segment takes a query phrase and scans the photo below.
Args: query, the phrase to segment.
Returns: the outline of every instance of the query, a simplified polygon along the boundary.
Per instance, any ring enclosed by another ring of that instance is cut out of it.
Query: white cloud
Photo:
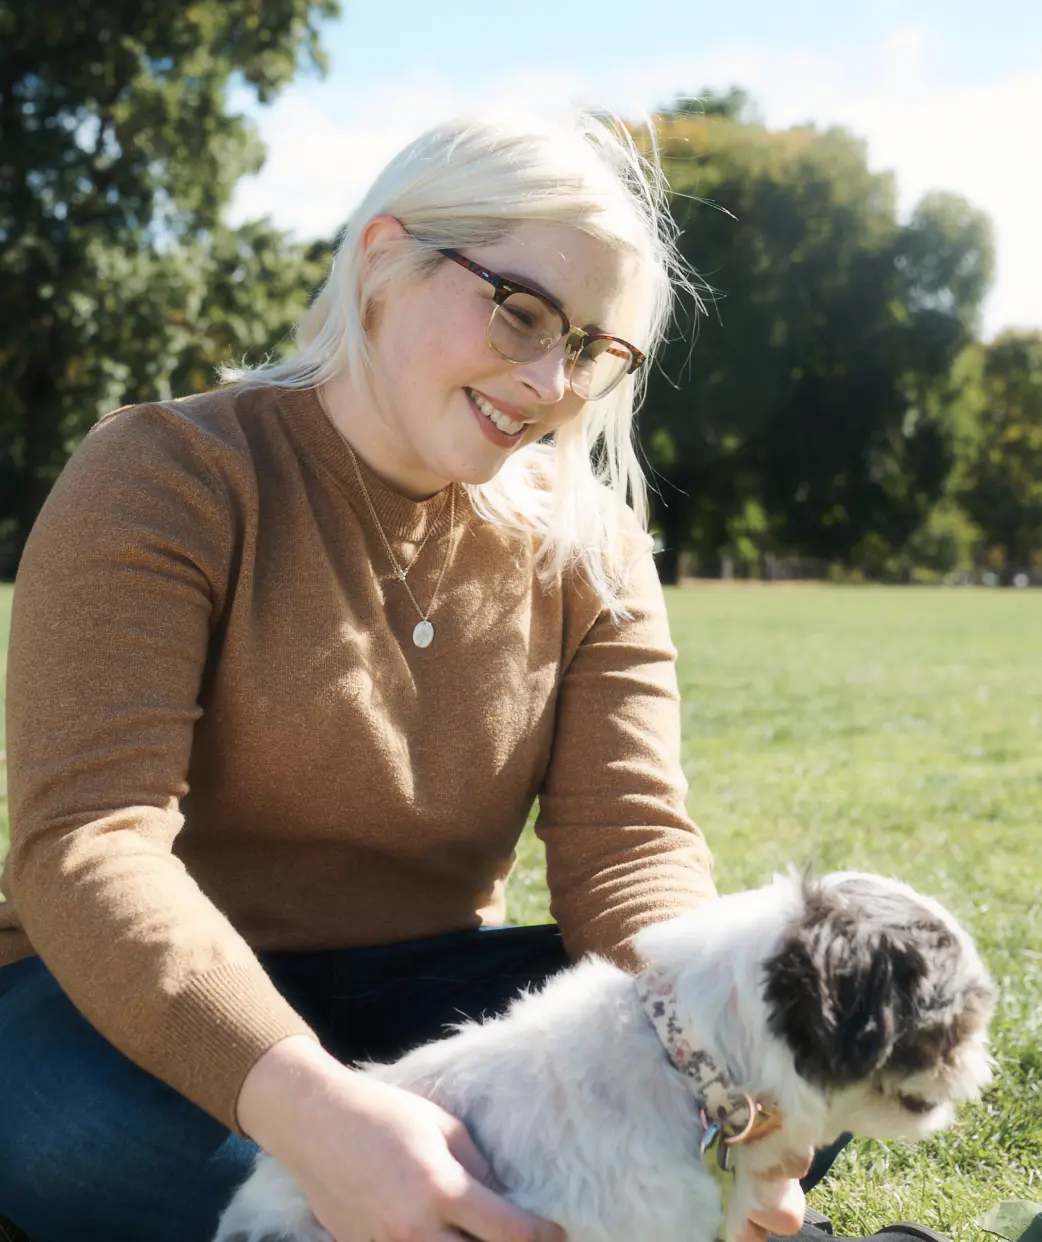
[[[395,92],[383,101],[368,100],[362,109],[345,113],[324,103],[321,95],[303,96],[290,91],[259,119],[268,154],[263,170],[255,177],[244,178],[238,187],[229,218],[235,223],[269,213],[277,224],[304,237],[331,236],[389,158],[418,132],[417,118],[457,111],[463,102],[447,85],[434,80]]]
[[[388,85],[382,92],[360,94],[340,88],[333,82],[304,94],[290,90],[270,108],[256,114],[269,155],[260,174],[241,180],[228,218],[234,223],[269,213],[279,225],[304,237],[331,236],[389,158],[426,127],[484,104],[486,94],[433,76],[404,86]],[[541,111],[551,112],[582,96],[582,80],[532,72],[516,78],[509,92],[496,92],[498,107],[532,107],[532,101],[539,101]]]
[[[875,46],[781,55],[753,41],[706,51],[695,57],[663,54],[653,64],[635,63],[624,72],[577,71],[568,75],[523,71],[509,75],[509,95],[500,84],[434,75],[361,93],[332,80],[305,90],[291,90],[258,118],[270,155],[260,175],[241,182],[231,216],[237,221],[265,213],[302,236],[331,235],[384,162],[422,127],[455,113],[484,106],[492,93],[501,106],[539,104],[550,112],[575,102],[604,103],[631,117],[704,86],[744,85],[760,105],[770,126],[779,127],[811,121],[820,125],[841,124],[867,140],[871,167],[896,171],[902,211],[908,211],[927,189],[958,191],[990,214],[995,226],[998,255],[997,284],[984,309],[987,335],[1005,326],[1042,326],[1042,232],[1037,225],[1040,182],[1037,153],[1042,127],[1042,65],[982,84],[964,87],[937,65],[929,29],[907,25],[894,27]]]
[[[820,123],[841,123],[867,140],[871,166],[896,171],[901,211],[907,213],[928,189],[946,189],[962,194],[991,217],[997,240],[997,282],[985,308],[985,330],[988,335],[1005,326],[1042,326],[1042,232],[1037,225],[1042,182],[1037,155],[1042,124],[1042,65],[981,85],[938,84],[929,67],[924,32],[912,29],[896,30],[885,44],[878,75],[870,84],[854,91],[843,85],[842,66],[817,80],[762,82],[759,91],[772,124],[789,125],[811,118]]]

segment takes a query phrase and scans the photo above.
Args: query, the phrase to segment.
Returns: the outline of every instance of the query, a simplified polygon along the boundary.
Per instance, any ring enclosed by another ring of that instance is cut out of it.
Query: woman
[[[289,361],[237,374],[217,393],[120,411],[102,420],[73,456],[41,514],[20,567],[10,648],[8,751],[12,833],[0,930],[0,1209],[38,1241],[204,1242],[260,1143],[296,1172],[318,1217],[339,1242],[472,1236],[487,1242],[557,1239],[560,1231],[504,1202],[462,1126],[432,1104],[353,1073],[342,1061],[392,1055],[464,1015],[498,1010],[514,992],[591,950],[629,964],[628,938],[641,927],[713,896],[709,853],[684,808],[673,650],[644,522],[644,487],[630,438],[633,406],[670,312],[670,275],[679,273],[660,186],[628,141],[592,119],[571,130],[473,118],[434,129],[392,160],[348,222],[333,268]],[[556,928],[477,931],[500,922],[513,849],[536,796]],[[800,1224],[806,1156],[796,1152],[749,1225],[749,1239]]]

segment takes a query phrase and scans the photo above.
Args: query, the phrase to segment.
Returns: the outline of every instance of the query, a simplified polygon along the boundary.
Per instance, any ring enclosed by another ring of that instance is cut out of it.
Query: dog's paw
[[[295,1178],[273,1158],[263,1154],[258,1157],[251,1175],[238,1190],[221,1217],[213,1242],[333,1242],[331,1236],[315,1219]]]

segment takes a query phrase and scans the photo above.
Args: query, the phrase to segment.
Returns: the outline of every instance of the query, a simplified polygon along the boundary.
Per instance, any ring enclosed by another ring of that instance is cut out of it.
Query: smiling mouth
[[[507,435],[514,436],[519,435],[528,424],[527,422],[513,420],[509,418],[473,389],[467,388],[466,392],[477,409],[486,417],[502,432]]]

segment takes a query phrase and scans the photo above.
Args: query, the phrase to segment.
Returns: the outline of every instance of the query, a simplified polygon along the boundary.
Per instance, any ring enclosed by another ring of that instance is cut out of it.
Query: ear
[[[408,246],[409,239],[405,228],[397,218],[386,213],[375,216],[366,223],[361,236],[360,258],[361,268],[359,290],[362,301],[362,318],[366,335],[373,336],[376,332],[387,289],[392,282],[396,260]]]
[[[370,262],[374,251],[403,240],[407,237],[406,229],[397,218],[384,212],[369,220],[363,229],[361,243],[362,251]]]
[[[804,915],[788,929],[777,952],[764,965],[769,1030],[788,1044],[800,1077],[819,1086],[840,1087],[862,1080],[886,1062],[903,1027],[903,1019],[927,967],[916,948],[894,937],[819,885],[806,884]]]

